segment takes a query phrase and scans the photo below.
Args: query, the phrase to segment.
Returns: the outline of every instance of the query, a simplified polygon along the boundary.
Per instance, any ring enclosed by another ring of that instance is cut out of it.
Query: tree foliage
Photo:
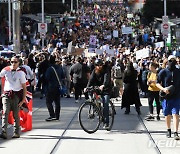
[[[143,10],[143,14],[146,20],[149,22],[153,21],[154,17],[156,17],[161,18],[164,14],[164,1],[162,0],[146,0],[146,2],[144,6],[142,12]],[[180,1],[178,0],[167,0],[167,14],[168,16],[172,16],[173,13],[175,17],[176,16],[180,17]]]

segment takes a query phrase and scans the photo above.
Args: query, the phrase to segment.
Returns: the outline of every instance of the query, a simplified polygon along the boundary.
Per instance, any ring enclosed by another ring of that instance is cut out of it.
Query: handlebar
[[[95,92],[99,94],[101,93],[101,89],[100,91],[99,86],[90,86],[92,87],[88,87],[86,88],[86,92],[91,92],[89,93]]]

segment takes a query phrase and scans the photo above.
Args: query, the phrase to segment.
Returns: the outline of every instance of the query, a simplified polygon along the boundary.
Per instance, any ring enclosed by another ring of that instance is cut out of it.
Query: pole
[[[73,10],[73,0],[71,0],[71,13]]]
[[[11,36],[12,38],[11,31],[11,0],[8,0],[8,8],[9,16],[8,14],[9,22],[9,42],[11,42]]]
[[[44,0],[42,0],[42,23],[44,23]],[[44,37],[42,37],[42,50],[44,47]]]
[[[167,14],[167,2],[168,1],[164,0],[164,16],[168,15]]]
[[[20,51],[20,1],[18,0],[13,0],[13,43],[14,45],[13,49],[16,54],[18,54]]]
[[[167,2],[168,1],[164,0],[164,16],[167,16]],[[167,46],[167,38],[165,36],[165,53],[167,53],[167,48],[166,50]]]
[[[77,10],[78,12],[79,4],[78,0],[77,1]]]

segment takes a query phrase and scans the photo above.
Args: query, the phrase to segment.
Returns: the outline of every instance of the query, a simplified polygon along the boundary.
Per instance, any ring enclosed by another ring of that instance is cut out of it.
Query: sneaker
[[[160,121],[160,116],[158,116],[156,117],[157,121]]]
[[[2,132],[0,135],[0,138],[7,139],[7,133],[6,132]]]
[[[107,123],[105,123],[103,127],[104,129],[109,130],[109,124]]]
[[[67,95],[66,98],[71,98],[70,95]]]
[[[180,140],[180,137],[179,137],[177,132],[174,132],[174,139],[176,140]]]
[[[147,121],[153,121],[154,119],[154,117],[152,116],[150,116],[144,119]]]
[[[20,134],[16,133],[14,133],[12,137],[13,138],[20,138]]]
[[[51,117],[48,118],[44,120],[47,121],[52,121],[57,119],[54,117],[53,118]]]
[[[124,113],[125,114],[129,114],[131,112],[126,110]]]
[[[167,138],[171,138],[171,129],[168,129],[166,135]]]
[[[79,100],[75,100],[75,103],[79,103]]]

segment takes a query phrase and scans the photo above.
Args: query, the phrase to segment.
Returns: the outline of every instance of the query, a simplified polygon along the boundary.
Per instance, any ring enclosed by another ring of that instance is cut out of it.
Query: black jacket
[[[104,87],[102,93],[103,94],[110,94],[111,92],[112,87],[111,80],[111,74],[110,70],[111,72],[110,68],[104,66],[103,69],[103,70],[100,74],[96,74],[95,72],[95,68],[93,71],[90,77],[89,81],[87,85],[87,87],[94,86],[99,86],[104,85]]]

